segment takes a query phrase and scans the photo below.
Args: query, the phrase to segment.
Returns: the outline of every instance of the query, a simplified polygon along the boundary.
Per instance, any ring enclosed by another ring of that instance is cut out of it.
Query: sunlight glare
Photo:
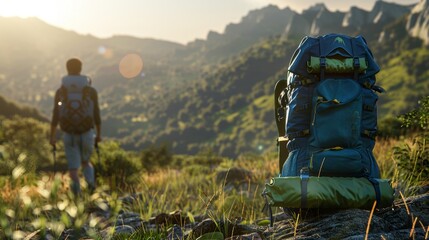
[[[17,16],[18,17],[37,17],[42,19],[49,20],[61,19],[60,12],[55,10],[62,5],[60,1],[50,0],[40,0],[36,1],[20,0],[2,0],[0,3],[0,16],[9,17]]]
[[[104,46],[99,46],[98,49],[98,54],[99,54],[105,58],[106,59],[111,59],[113,57],[113,53],[112,49],[107,48]]]
[[[141,57],[137,54],[133,53],[134,54],[128,54],[123,57],[119,64],[119,70],[121,74],[124,78],[130,79],[135,77],[138,76],[141,72],[143,68],[143,61]]]

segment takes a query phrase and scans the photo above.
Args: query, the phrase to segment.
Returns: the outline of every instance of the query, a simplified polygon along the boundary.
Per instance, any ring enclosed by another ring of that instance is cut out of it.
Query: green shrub
[[[136,156],[132,153],[127,152],[121,148],[117,142],[111,141],[100,144],[100,156],[93,155],[93,159],[92,162],[95,163],[95,170],[98,176],[104,177],[108,179],[110,187],[113,189],[128,187],[131,187],[138,182],[138,175],[141,171],[141,167]]]
[[[429,148],[428,144],[429,140],[429,137],[417,136],[412,143],[405,143],[401,146],[394,147],[394,155],[399,171],[399,175],[402,180],[408,181],[414,183],[418,183],[425,180],[427,181],[429,178]]]
[[[394,158],[398,167],[399,173],[398,173],[400,180],[404,182],[407,185],[417,185],[429,179],[429,135],[427,134],[428,130],[429,116],[429,95],[420,101],[419,100],[420,106],[416,109],[399,117],[403,124],[407,129],[413,130],[415,135],[412,141],[404,143],[400,146],[396,146],[394,149]]]
[[[172,155],[168,149],[167,145],[164,144],[158,147],[154,145],[151,146],[141,152],[140,157],[140,161],[143,168],[149,171],[151,171],[157,168],[162,167],[169,165],[172,161],[173,158]]]
[[[48,141],[48,134],[49,128],[48,124],[43,123],[35,119],[18,117],[11,118],[0,121],[0,142],[2,151],[2,157],[0,157],[0,175],[10,175],[12,169],[19,165],[25,168],[26,172],[34,172],[38,169],[52,165],[51,159],[50,148]]]

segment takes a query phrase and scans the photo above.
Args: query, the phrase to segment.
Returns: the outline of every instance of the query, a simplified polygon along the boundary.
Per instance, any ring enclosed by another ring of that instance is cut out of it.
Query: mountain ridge
[[[408,19],[406,27],[408,31],[412,36],[417,37],[421,39],[427,44],[429,44],[429,23],[427,20],[429,17],[429,1],[427,0],[421,0],[418,4],[414,6]]]
[[[240,22],[228,24],[222,33],[211,31],[207,34],[206,40],[199,39],[187,44],[189,51],[184,50],[186,57],[192,56],[197,49],[205,49],[201,56],[197,56],[207,60],[212,63],[216,62],[226,55],[231,56],[240,52],[261,40],[261,39],[280,35],[285,38],[294,39],[300,39],[305,35],[314,36],[328,34],[334,32],[350,35],[356,35],[362,28],[368,28],[372,35],[379,32],[383,25],[396,20],[410,13],[413,5],[403,5],[382,1],[376,1],[372,9],[368,11],[358,7],[352,6],[347,12],[337,11],[330,11],[324,3],[318,3],[299,13],[288,7],[282,9],[274,5],[270,5],[250,12],[242,18]],[[370,37],[378,40],[379,35]]]
[[[80,56],[84,62],[84,74],[91,76],[94,85],[99,92],[103,121],[103,134],[108,138],[118,139],[126,149],[142,149],[167,142],[174,153],[193,154],[209,148],[225,156],[234,157],[247,152],[258,153],[275,149],[272,139],[276,135],[272,111],[272,89],[278,78],[285,77],[289,60],[303,36],[316,32],[332,31],[350,35],[361,34],[365,37],[382,67],[379,83],[389,91],[385,96],[380,96],[380,110],[383,116],[401,113],[412,108],[422,94],[429,93],[424,64],[429,60],[429,56],[421,40],[411,35],[406,28],[408,13],[395,15],[390,19],[384,12],[392,5],[381,3],[370,19],[369,12],[356,7],[347,12],[331,12],[322,3],[299,13],[287,8],[281,9],[273,5],[252,11],[239,22],[226,26],[228,33],[209,32],[205,40],[200,39],[185,45],[153,39],[142,39],[130,36],[116,36],[106,39],[98,39],[91,36],[82,36],[66,30],[63,35],[73,38],[65,40],[59,35],[52,49],[43,42],[37,43],[40,36],[50,36],[49,33],[38,32],[39,35],[32,35],[32,41],[24,41],[26,52],[18,48],[9,48],[15,43],[14,38],[28,38],[28,33],[20,31],[10,39],[5,38],[0,46],[0,53],[9,52],[8,58],[0,58],[0,94],[19,102],[30,103],[50,115],[54,89],[59,86],[59,80],[65,73],[65,60],[71,56]],[[144,64],[143,71],[129,80],[120,74],[119,62],[130,53],[135,53],[142,57]],[[411,6],[395,6],[401,11],[411,12]],[[7,31],[0,27],[0,35],[7,36]],[[332,19],[336,19],[334,26],[327,27]],[[376,12],[382,12],[375,23]],[[419,67],[414,70],[411,63]],[[408,63],[401,61],[403,57]],[[76,43],[69,47],[70,42]]]

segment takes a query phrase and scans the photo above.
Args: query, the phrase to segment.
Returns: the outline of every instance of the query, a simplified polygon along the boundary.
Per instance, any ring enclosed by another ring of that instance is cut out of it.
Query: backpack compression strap
[[[309,169],[306,167],[305,167],[300,170],[301,194],[301,208],[307,208],[307,198],[308,188],[307,188],[309,177]]]
[[[377,205],[379,206],[381,203],[381,192],[379,183],[376,179],[369,177],[368,180],[370,181],[374,188],[376,197]]]

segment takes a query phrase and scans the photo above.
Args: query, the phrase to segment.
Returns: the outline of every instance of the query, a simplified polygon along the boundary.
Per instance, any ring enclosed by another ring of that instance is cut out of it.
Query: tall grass
[[[209,166],[194,164],[188,161],[186,166],[163,168],[149,173],[142,171],[139,175],[139,179],[126,187],[141,195],[131,204],[121,204],[119,197],[133,193],[127,192],[121,192],[114,186],[104,185],[99,187],[94,195],[85,194],[78,200],[71,195],[69,189],[70,178],[63,174],[43,174],[37,175],[23,172],[17,167],[12,176],[0,178],[0,182],[3,186],[0,196],[0,239],[23,236],[36,231],[41,235],[49,233],[58,237],[64,229],[80,229],[83,225],[88,226],[93,238],[100,238],[99,231],[109,224],[90,213],[94,207],[110,211],[111,223],[113,223],[120,210],[136,212],[145,220],[163,213],[179,211],[193,221],[194,217],[200,215],[217,219],[225,219],[253,224],[266,216],[261,210],[265,200],[260,196],[265,184],[270,178],[278,175],[278,162],[276,153],[268,153],[262,156],[256,155],[244,155],[235,160],[225,159]],[[374,153],[380,168],[382,178],[392,179],[395,185],[404,184],[407,180],[402,179],[394,153],[394,147],[404,143],[405,139],[378,139]],[[243,168],[253,173],[251,178],[236,184],[216,181],[216,175],[218,171],[227,169],[232,167]],[[99,179],[101,183],[110,183],[105,179]],[[85,190],[85,182],[81,183]],[[152,233],[145,232],[153,237]]]

